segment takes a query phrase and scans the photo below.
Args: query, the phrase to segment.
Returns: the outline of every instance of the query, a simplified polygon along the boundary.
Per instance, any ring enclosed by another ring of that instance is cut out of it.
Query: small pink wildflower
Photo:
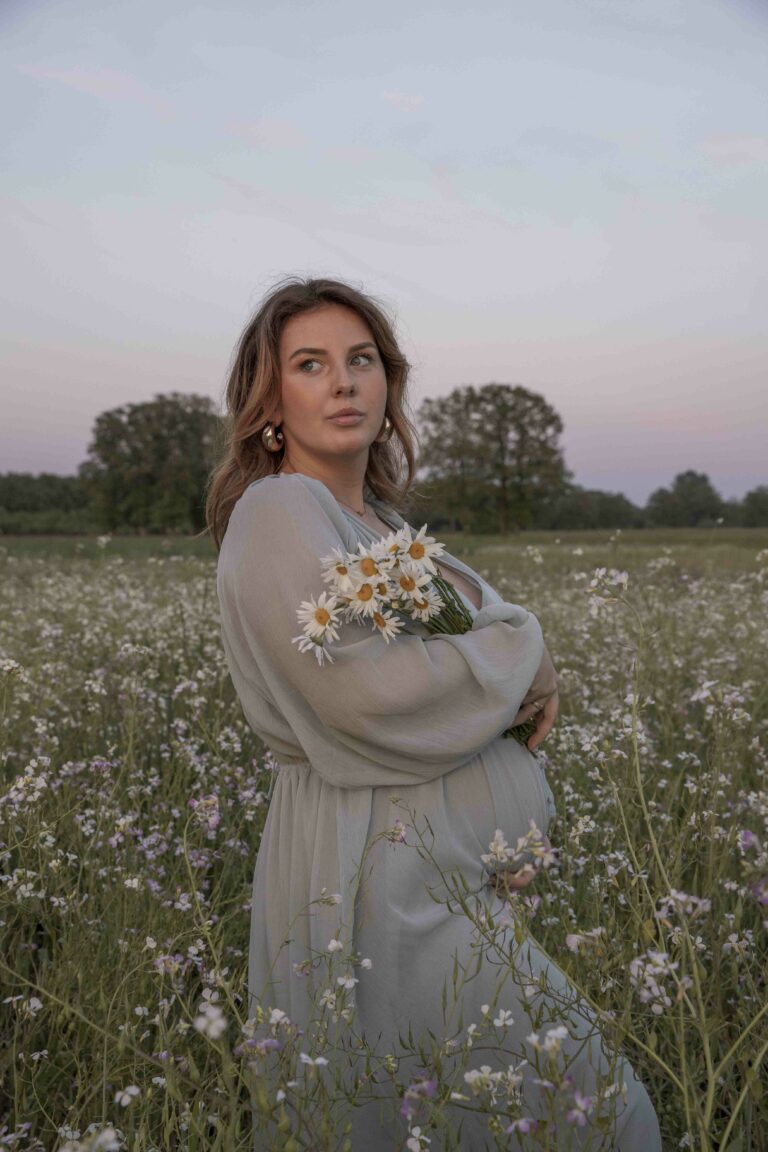
[[[400,1114],[410,1123],[415,1116],[421,1109],[425,1100],[433,1099],[437,1091],[437,1079],[424,1077],[416,1079],[405,1089]]]
[[[592,1097],[586,1097],[582,1095],[580,1091],[576,1088],[573,1099],[574,1107],[567,1112],[566,1119],[569,1123],[574,1124],[579,1127],[585,1127],[588,1120],[588,1114],[592,1109],[594,1101]]]
[[[749,888],[751,893],[760,905],[764,906],[768,905],[768,875],[750,883]]]
[[[386,836],[389,841],[394,844],[399,843],[406,843],[406,828],[402,821],[397,820],[392,828],[386,832]]]
[[[505,1130],[505,1134],[528,1134],[535,1133],[538,1129],[538,1123],[535,1119],[528,1117],[524,1117],[512,1122]]]
[[[207,828],[209,835],[215,831],[220,822],[219,798],[216,794],[189,799],[189,806],[193,809],[196,821],[202,826]]]

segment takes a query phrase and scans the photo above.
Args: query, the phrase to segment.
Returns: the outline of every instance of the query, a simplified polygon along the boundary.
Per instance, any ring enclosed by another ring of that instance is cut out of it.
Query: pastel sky
[[[768,4],[763,0],[453,0],[355,0],[233,0],[204,4],[188,0],[3,0],[0,10],[0,105],[3,128],[0,471],[73,473],[85,456],[95,416],[107,409],[176,389],[222,398],[229,359],[240,330],[263,294],[286,273],[339,276],[374,294],[394,312],[412,374],[412,406],[464,384],[518,383],[542,393],[564,419],[564,457],[578,484],[623,492],[638,503],[687,467],[706,472],[724,497],[737,496],[768,479]]]

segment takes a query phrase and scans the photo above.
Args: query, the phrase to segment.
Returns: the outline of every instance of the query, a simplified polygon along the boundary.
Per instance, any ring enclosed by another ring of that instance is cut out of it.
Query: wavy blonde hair
[[[273,415],[280,397],[279,344],[283,327],[291,317],[328,304],[339,304],[354,310],[369,327],[384,365],[387,383],[386,414],[393,425],[392,436],[386,443],[371,443],[365,479],[376,497],[400,510],[415,478],[418,434],[407,412],[407,383],[411,366],[397,343],[393,324],[380,302],[338,279],[288,277],[280,281],[267,295],[239,337],[226,391],[226,411],[222,431],[222,457],[211,473],[206,486],[205,515],[207,526],[218,552],[234,505],[250,483],[278,471],[285,451],[269,452],[262,442],[262,431]]]

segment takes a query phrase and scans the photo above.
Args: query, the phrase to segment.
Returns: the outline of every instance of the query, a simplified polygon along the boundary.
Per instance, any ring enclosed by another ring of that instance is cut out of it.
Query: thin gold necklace
[[[342,501],[337,497],[338,502],[362,518],[365,516],[366,511],[365,502],[362,513],[356,509]]]
[[[362,518],[364,518],[367,509],[366,508],[365,501],[362,512],[360,512],[356,509],[342,501],[336,496],[337,501],[345,507],[354,512],[354,513]],[[282,471],[282,469],[278,469],[278,472]]]

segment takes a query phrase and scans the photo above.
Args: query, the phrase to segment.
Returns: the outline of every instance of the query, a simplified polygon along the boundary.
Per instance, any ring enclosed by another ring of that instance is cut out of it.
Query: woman
[[[434,898],[436,876],[460,873],[476,890],[483,890],[482,856],[499,827],[511,845],[528,832],[531,819],[545,835],[554,810],[552,794],[532,750],[550,730],[557,712],[557,680],[535,615],[504,600],[468,566],[446,552],[438,560],[441,573],[459,592],[473,618],[472,631],[460,636],[430,635],[416,622],[391,642],[354,622],[343,624],[325,667],[295,647],[298,606],[323,590],[320,561],[337,550],[356,551],[406,524],[397,510],[415,475],[414,431],[405,413],[408,364],[398,347],[391,324],[375,301],[340,281],[292,279],[270,292],[241,336],[227,391],[231,436],[228,454],[214,476],[208,500],[209,523],[219,551],[218,582],[223,646],[246,719],[280,763],[254,875],[249,971],[250,1003],[279,1009],[300,1027],[308,1028],[319,997],[354,1005],[354,1025],[378,1053],[396,1050],[398,1034],[442,1036],[482,1020],[489,1001],[511,1014],[496,1052],[484,1049],[476,1062],[504,1070],[511,1062],[503,1048],[526,1052],[531,1008],[511,985],[498,992],[499,965],[484,964],[462,987],[451,1017],[451,980],[455,965],[468,972],[473,956],[471,923]],[[628,1064],[616,1067],[615,1144],[623,1152],[661,1148],[655,1112]],[[576,1090],[584,1095],[608,1066],[588,1017],[574,1010],[562,1046]],[[407,1135],[405,1121],[391,1105],[352,1108],[353,1149],[392,1149]],[[518,963],[533,980],[544,974],[553,992],[551,1023],[560,1024],[553,1002],[570,991],[563,975],[529,942]],[[486,1119],[456,1107],[464,1149],[493,1147]],[[549,1116],[546,1090],[530,1076],[520,1087],[526,1117]],[[527,748],[501,733],[535,713],[541,717]],[[336,950],[345,962],[335,993],[327,988],[326,963]],[[573,1147],[588,1147],[588,1124],[567,1122]],[[411,847],[427,820],[432,861]],[[507,903],[486,884],[488,906],[500,921]],[[529,870],[505,878],[509,888],[523,888],[532,878]]]

